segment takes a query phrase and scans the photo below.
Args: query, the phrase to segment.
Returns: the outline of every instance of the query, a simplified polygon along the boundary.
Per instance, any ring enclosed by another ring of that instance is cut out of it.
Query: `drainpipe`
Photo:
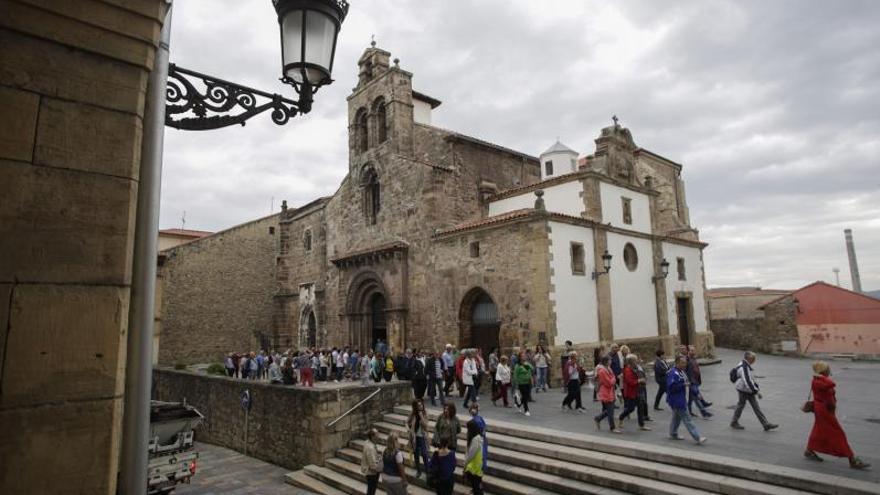
[[[126,495],[142,495],[146,493],[150,418],[150,404],[156,273],[157,265],[157,246],[164,133],[166,83],[168,68],[171,15],[171,2],[167,1],[168,7],[162,27],[159,46],[155,55],[154,66],[149,78],[143,122],[142,158],[139,177],[133,261],[128,327],[123,426],[119,466],[120,470],[117,492]]]

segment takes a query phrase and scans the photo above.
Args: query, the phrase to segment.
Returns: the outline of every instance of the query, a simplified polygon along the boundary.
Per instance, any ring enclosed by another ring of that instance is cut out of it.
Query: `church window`
[[[545,162],[545,176],[549,176],[553,175],[553,164],[552,160],[549,160]]]
[[[633,244],[627,243],[624,248],[624,262],[628,270],[632,272],[636,270],[638,266],[638,257],[636,249]]]
[[[632,207],[630,198],[622,197],[622,204],[623,224],[632,224]]]
[[[364,170],[362,178],[362,185],[364,193],[364,208],[367,225],[375,225],[377,222],[378,214],[380,210],[380,183],[377,175],[375,171],[371,166],[367,166]]]
[[[362,108],[356,113],[355,126],[355,130],[356,148],[358,152],[364,152],[369,148],[368,125],[368,115],[366,109]]]
[[[274,226],[270,226],[269,229],[269,235],[274,235],[275,233],[275,228]]]
[[[311,251],[312,247],[312,234],[310,230],[306,230],[304,234],[303,241],[304,250],[308,252],[309,251]]]
[[[572,241],[570,250],[571,252],[571,266],[573,275],[585,275],[586,270],[585,267],[585,253],[583,244]]]
[[[577,169],[577,160],[573,158],[572,158],[570,162],[571,166],[571,171],[576,171]]]
[[[378,144],[385,142],[387,138],[387,132],[388,126],[387,122],[386,107],[384,99],[380,98],[374,102],[373,109],[375,117],[375,126],[377,141]]]
[[[480,243],[477,241],[475,241],[470,243],[469,247],[470,255],[471,258],[478,258],[480,255]]]
[[[678,280],[685,282],[686,278],[685,259],[680,257],[677,260],[677,268]]]

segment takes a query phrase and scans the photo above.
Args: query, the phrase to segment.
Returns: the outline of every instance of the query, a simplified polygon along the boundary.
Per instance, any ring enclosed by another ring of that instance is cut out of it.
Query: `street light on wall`
[[[592,279],[597,280],[601,275],[605,275],[610,272],[612,256],[606,249],[602,255],[602,258],[604,271],[600,272],[594,269],[592,273]]]
[[[282,63],[281,81],[292,86],[298,95],[296,101],[170,64],[167,83],[165,125],[184,130],[211,130],[236,124],[245,125],[246,119],[270,109],[272,121],[281,126],[298,114],[308,113],[311,109],[314,95],[321,86],[330,84],[338,35],[349,8],[347,0],[272,0],[279,22]],[[197,80],[206,89],[200,92],[192,82]]]
[[[660,263],[661,275],[656,275],[652,277],[652,281],[656,283],[657,281],[662,280],[667,278],[669,272],[669,268],[670,264],[664,257]]]

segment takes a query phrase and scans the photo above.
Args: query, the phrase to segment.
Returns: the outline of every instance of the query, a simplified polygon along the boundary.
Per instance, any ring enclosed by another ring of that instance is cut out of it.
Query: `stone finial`
[[[371,35],[371,39],[370,46],[374,48],[375,48],[377,44],[375,40],[375,34]]]
[[[645,187],[649,189],[653,189],[653,177],[649,175],[647,175],[646,177],[645,175],[644,183]]]
[[[536,197],[535,204],[534,208],[539,211],[546,211],[545,203],[543,198],[544,192],[542,189],[537,189],[534,193]]]
[[[399,68],[400,59],[398,58],[394,58],[393,63],[395,68]]]
[[[282,211],[286,211],[288,208],[287,201],[285,200],[283,200],[281,204],[281,209]]]

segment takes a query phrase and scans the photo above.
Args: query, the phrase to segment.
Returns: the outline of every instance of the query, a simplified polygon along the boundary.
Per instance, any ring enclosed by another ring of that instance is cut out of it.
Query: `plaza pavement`
[[[834,379],[837,383],[838,416],[855,453],[874,465],[873,470],[861,471],[850,469],[846,460],[823,455],[825,462],[819,463],[805,459],[802,454],[812,426],[813,416],[800,411],[800,407],[807,398],[812,374],[810,359],[759,355],[754,369],[764,397],[760,404],[769,420],[780,425],[779,429],[766,433],[747,404],[740,422],[747,430],[735,432],[729,425],[738,396],[728,378],[729,370],[742,359],[742,351],[716,349],[721,364],[702,367],[704,397],[715,404],[709,410],[716,415],[708,420],[695,418],[695,424],[709,442],[700,446],[690,441],[668,440],[670,411],[664,400],[663,411],[650,411],[653,422],[647,424],[653,431],[639,431],[634,412],[621,435],[611,434],[604,423],[600,432],[596,432],[593,418],[599,411],[599,404],[592,401],[592,389],[583,387],[585,414],[560,411],[560,405],[564,396],[558,388],[536,395],[537,402],[530,404],[531,418],[518,414],[515,408],[494,407],[488,397],[482,396],[480,402],[481,412],[488,424],[491,463],[491,424],[494,419],[578,433],[643,442],[662,448],[669,446],[692,450],[696,456],[703,452],[843,476],[880,483],[880,362],[830,361]],[[649,378],[649,397],[652,406],[657,385]],[[461,413],[462,402],[454,393],[456,405]],[[680,435],[690,438],[682,426]]]
[[[174,493],[178,495],[238,495],[249,494],[272,495],[308,495],[312,493],[284,483],[284,475],[290,470],[253,458],[223,447],[197,442],[196,447],[200,454],[199,467],[190,485],[182,484]]]

